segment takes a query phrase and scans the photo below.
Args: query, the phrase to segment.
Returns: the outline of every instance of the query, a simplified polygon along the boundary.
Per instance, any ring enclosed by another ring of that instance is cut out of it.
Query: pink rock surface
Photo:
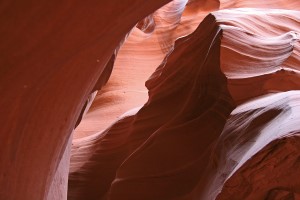
[[[1,28],[0,91],[3,97],[0,101],[1,112],[0,141],[1,145],[0,162],[0,200],[29,200],[36,199],[59,200],[63,199],[76,200],[213,200],[285,200],[300,199],[299,162],[300,104],[300,42],[300,2],[296,0],[268,0],[264,1],[242,0],[175,0],[171,2],[167,0],[141,2],[133,0],[119,2],[111,0],[79,3],[67,1],[63,2],[0,2]]]

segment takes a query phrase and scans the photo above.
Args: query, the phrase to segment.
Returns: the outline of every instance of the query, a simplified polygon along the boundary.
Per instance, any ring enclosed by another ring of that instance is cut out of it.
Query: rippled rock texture
[[[0,30],[2,41],[0,47],[2,55],[0,72],[1,112],[0,200],[30,200],[35,199],[62,200],[234,200],[300,200],[300,91],[300,2],[296,0],[268,0],[264,1],[244,0],[208,0],[140,1],[130,0],[122,2],[112,0],[76,3],[70,1],[58,2],[4,2],[0,4],[1,25]]]

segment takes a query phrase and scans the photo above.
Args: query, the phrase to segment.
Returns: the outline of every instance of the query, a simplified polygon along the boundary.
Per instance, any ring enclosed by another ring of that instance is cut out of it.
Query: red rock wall
[[[167,0],[142,2],[133,0],[123,1],[108,1],[77,2],[69,1],[21,1],[16,2],[8,1],[1,2],[1,15],[1,61],[0,90],[2,97],[0,101],[1,113],[1,120],[0,137],[1,145],[0,171],[1,199],[44,199],[47,195],[50,185],[76,121],[87,98],[104,69],[113,52],[125,35],[137,22],[168,2]]]
[[[60,2],[29,1],[25,2],[4,2],[0,4],[0,35],[3,40],[0,44],[1,56],[0,63],[1,121],[0,132],[1,154],[0,159],[0,198],[5,200],[60,199],[80,200],[85,199],[190,200],[194,199],[259,200],[300,199],[299,166],[299,117],[300,15],[300,4],[299,0],[233,1],[197,0],[151,1],[143,2],[132,0],[119,2],[111,0],[76,3],[68,1]],[[75,127],[74,138],[72,142],[72,133]],[[67,175],[69,170],[69,177],[67,190]]]

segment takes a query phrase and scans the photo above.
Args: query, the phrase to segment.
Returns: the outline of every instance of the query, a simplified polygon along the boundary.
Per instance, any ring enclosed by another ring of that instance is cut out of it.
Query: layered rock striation
[[[298,198],[299,184],[297,180],[289,181],[298,171],[298,145],[299,118],[297,110],[297,100],[299,85],[299,12],[284,10],[246,9],[220,10],[208,15],[193,33],[176,41],[174,46],[160,65],[146,83],[149,93],[149,98],[145,105],[135,109],[124,115],[107,129],[92,136],[75,140],[72,152],[69,182],[69,199],[79,199],[86,197],[93,199],[162,199],[257,199]],[[283,172],[284,166],[294,172]]]
[[[242,0],[176,0],[172,1],[164,0],[143,2],[131,0],[122,3],[112,0],[80,3],[67,1],[63,2],[0,2],[1,28],[0,91],[2,95],[0,102],[1,111],[0,142],[0,200],[30,200],[34,199],[63,200],[161,200],[285,200],[300,199],[300,182],[297,178],[300,174],[300,103],[300,2],[296,0],[268,0],[264,1]]]

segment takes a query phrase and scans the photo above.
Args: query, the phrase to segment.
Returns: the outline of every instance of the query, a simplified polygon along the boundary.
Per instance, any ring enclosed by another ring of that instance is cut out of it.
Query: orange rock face
[[[300,199],[300,81],[300,0],[268,0],[264,1],[248,0],[177,0],[141,1],[131,0],[119,2],[111,0],[79,3],[69,1],[61,2],[4,2],[0,4],[1,28],[0,91],[2,95],[0,102],[1,112],[0,141],[1,145],[0,160],[0,200],[67,200],[233,200],[296,200]]]

